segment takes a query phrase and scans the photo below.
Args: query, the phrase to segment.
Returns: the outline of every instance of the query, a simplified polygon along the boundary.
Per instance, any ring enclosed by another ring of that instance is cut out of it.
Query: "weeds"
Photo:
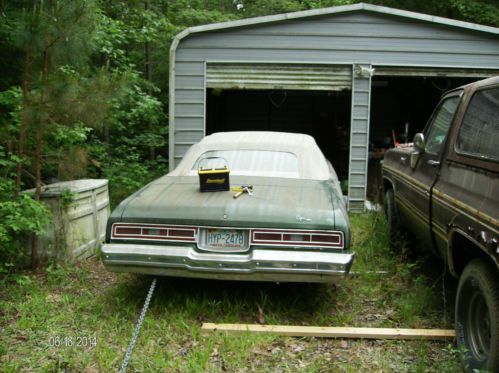
[[[423,341],[345,340],[305,338],[301,339],[256,334],[227,335],[220,333],[203,336],[200,331],[201,322],[255,323],[302,325],[446,328],[452,326],[442,322],[443,305],[439,295],[439,274],[430,270],[427,262],[407,263],[389,248],[382,218],[377,215],[355,216],[351,219],[354,232],[354,250],[358,252],[353,271],[359,273],[338,285],[223,282],[168,278],[160,278],[129,365],[129,371],[177,371],[181,372],[216,371],[269,371],[314,372],[318,371],[369,372],[397,371],[402,372],[435,371],[452,372],[458,369],[457,355],[450,344],[442,342]],[[45,271],[21,274],[31,280],[24,282],[4,281],[5,289],[0,291],[0,370],[6,372],[31,371],[116,371],[121,364],[150,283],[149,277],[106,272],[98,260],[92,259],[76,267],[51,266]],[[50,342],[54,337],[75,339],[86,337],[96,338],[95,346],[53,346]]]

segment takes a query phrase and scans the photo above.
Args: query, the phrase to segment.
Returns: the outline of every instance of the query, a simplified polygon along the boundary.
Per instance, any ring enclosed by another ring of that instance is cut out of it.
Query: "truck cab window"
[[[457,148],[457,152],[479,158],[491,160],[495,161],[499,161],[499,148],[498,144],[499,134],[499,86],[493,88],[479,91],[474,94],[466,111],[464,119],[458,135]]]
[[[461,96],[452,96],[444,101],[440,106],[428,130],[425,151],[429,153],[438,155],[439,154],[444,142],[450,125],[453,119],[460,97]]]

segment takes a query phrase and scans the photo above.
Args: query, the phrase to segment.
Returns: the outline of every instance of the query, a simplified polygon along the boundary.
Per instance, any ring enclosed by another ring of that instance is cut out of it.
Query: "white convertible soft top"
[[[225,132],[215,133],[205,137],[198,143],[193,145],[188,151],[180,163],[169,175],[172,176],[181,176],[192,175],[193,166],[200,157],[205,153],[218,150],[251,150],[274,151],[285,152],[295,154],[298,160],[298,178],[317,180],[326,180],[331,177],[330,169],[321,151],[317,145],[313,137],[303,134],[279,132],[253,131],[241,131],[239,132]]]

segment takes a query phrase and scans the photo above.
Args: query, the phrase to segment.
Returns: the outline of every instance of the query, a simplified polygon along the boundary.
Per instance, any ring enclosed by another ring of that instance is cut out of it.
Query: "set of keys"
[[[243,194],[245,193],[252,197],[253,193],[253,186],[251,185],[241,185],[243,186],[235,187],[231,187],[231,191],[236,192],[233,196],[234,200],[235,199],[239,197]]]

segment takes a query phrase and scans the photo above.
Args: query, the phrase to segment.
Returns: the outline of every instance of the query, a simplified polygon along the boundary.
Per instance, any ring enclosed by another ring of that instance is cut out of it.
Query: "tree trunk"
[[[48,81],[48,70],[49,56],[48,49],[50,46],[43,51],[43,64],[40,101],[40,107],[41,113],[39,113],[40,119],[36,129],[36,142],[34,162],[35,176],[35,200],[40,202],[41,192],[41,159],[45,122],[45,117],[42,112],[47,109],[45,108],[46,92],[46,85]],[[35,269],[39,266],[38,247],[38,241],[34,235],[32,238],[32,268]]]
[[[146,71],[146,78],[151,84],[152,82],[152,49],[150,41],[146,41],[145,48]],[[149,149],[149,157],[152,162],[155,158],[155,149],[152,145]],[[149,87],[148,93],[151,97],[153,93],[152,88],[152,87]],[[145,10],[147,11],[149,7],[149,3],[147,0],[145,3]],[[149,131],[152,132],[153,130],[152,124],[150,122],[149,127]]]
[[[36,201],[40,201],[41,191],[41,156],[43,133],[42,129],[39,127],[36,132],[36,137],[35,160],[35,188],[36,186],[35,199]],[[38,240],[36,235],[32,235],[31,242],[31,263],[32,269],[36,269],[39,265],[38,244]]]
[[[41,128],[37,128],[36,135],[36,143],[34,163],[35,169],[35,200],[39,201],[41,194],[41,157],[43,141],[43,131]]]
[[[18,197],[20,193],[21,187],[21,180],[23,171],[24,153],[24,148],[29,119],[28,114],[30,108],[29,85],[29,79],[32,61],[30,53],[28,52],[25,57],[25,61],[23,69],[22,89],[23,99],[23,106],[21,114],[21,118],[19,134],[18,151],[18,156],[19,160],[17,164],[16,173],[15,195]]]

